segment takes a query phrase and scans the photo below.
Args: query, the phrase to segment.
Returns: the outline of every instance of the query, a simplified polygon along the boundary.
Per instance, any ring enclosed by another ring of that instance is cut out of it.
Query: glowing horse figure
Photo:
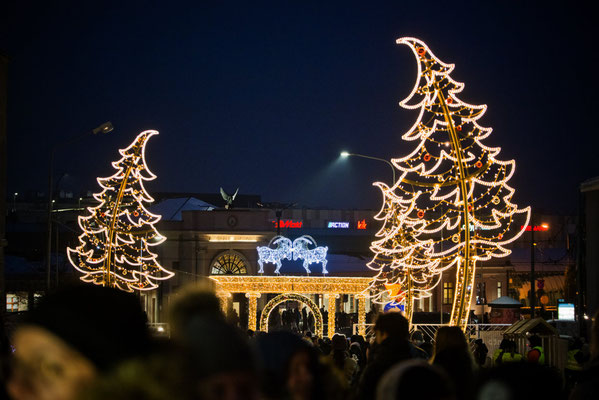
[[[328,247],[321,247],[317,246],[316,241],[311,236],[305,235],[295,239],[293,242],[293,260],[303,259],[303,266],[308,274],[310,271],[309,265],[313,263],[322,263],[322,273],[327,274],[328,272],[326,268],[327,261],[326,259]],[[315,248],[311,249],[307,247],[314,244]]]
[[[257,261],[260,267],[258,273],[264,273],[263,263],[271,263],[276,265],[275,273],[278,274],[282,265],[280,260],[287,259],[291,259],[293,250],[291,240],[282,236],[275,236],[271,241],[268,246],[261,246],[257,247],[259,257]],[[271,244],[277,245],[277,248],[270,248]]]

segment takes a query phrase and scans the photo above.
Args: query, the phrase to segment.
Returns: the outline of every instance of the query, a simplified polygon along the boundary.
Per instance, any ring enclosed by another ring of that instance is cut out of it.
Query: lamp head
[[[93,134],[104,133],[108,133],[114,130],[112,123],[109,121],[107,122],[106,122],[94,129],[92,130]]]
[[[350,153],[346,151],[342,151],[340,154],[341,157],[345,158],[349,156],[350,154]]]

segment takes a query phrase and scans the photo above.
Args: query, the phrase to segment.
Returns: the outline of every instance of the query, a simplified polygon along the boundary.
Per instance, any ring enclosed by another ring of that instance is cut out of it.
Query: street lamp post
[[[531,308],[530,315],[531,319],[535,319],[536,297],[536,287],[535,264],[535,249],[536,245],[534,237],[535,228],[534,221],[535,221],[533,212],[531,215],[530,223],[529,227],[531,232],[531,258],[530,281],[531,286],[530,295],[530,304]],[[540,226],[541,230],[548,230],[550,226],[546,223],[542,223]]]
[[[90,131],[88,131],[83,134],[73,137],[66,141],[53,145],[50,151],[48,170],[48,204],[47,227],[47,249],[46,260],[47,290],[50,290],[51,280],[51,260],[52,238],[52,227],[53,197],[53,167],[55,151],[60,147],[70,144],[79,140],[90,134],[95,135],[99,133],[109,133],[114,129],[112,123],[108,121]]]
[[[395,172],[395,168],[393,164],[388,160],[382,158],[364,155],[356,153],[351,153],[346,151],[342,151],[340,154],[341,157],[345,158],[350,156],[354,156],[369,159],[380,161],[381,161],[387,164],[391,167],[392,171],[392,178],[393,176],[392,184],[394,185],[396,181]]]
[[[534,230],[534,220],[531,214],[531,223],[530,227],[531,231],[531,257],[530,280],[531,287],[530,294],[530,316],[531,320],[535,318],[536,297],[535,282],[535,253]]]

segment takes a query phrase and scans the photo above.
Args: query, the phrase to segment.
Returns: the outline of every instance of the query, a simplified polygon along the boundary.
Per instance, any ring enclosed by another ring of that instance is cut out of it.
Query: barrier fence
[[[466,326],[465,334],[472,346],[475,340],[480,338],[487,346],[491,355],[494,350],[498,348],[500,343],[503,338],[503,334],[512,324],[470,324]],[[440,327],[449,326],[448,324],[413,324],[411,330],[411,332],[418,330],[422,332],[425,340],[434,343],[435,334]],[[366,334],[366,340],[370,339],[374,334],[373,328],[374,324],[363,324]],[[357,334],[360,324],[353,324],[353,333]]]

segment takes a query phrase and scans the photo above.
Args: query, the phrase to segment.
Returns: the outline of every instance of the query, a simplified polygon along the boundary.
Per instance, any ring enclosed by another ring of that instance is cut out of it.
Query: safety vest
[[[577,349],[568,351],[567,356],[566,369],[574,371],[581,371],[582,367],[575,358],[575,356],[580,350]]]
[[[493,361],[495,365],[500,365],[498,364],[504,363],[521,362],[523,358],[521,354],[515,352],[512,357],[512,353],[507,351],[503,353],[503,357],[502,355],[501,357],[502,350],[501,349],[497,349],[494,353],[493,357]],[[499,360],[500,355],[502,360]]]
[[[544,365],[545,363],[545,357],[543,348],[540,346],[535,346],[528,352],[535,350],[539,351],[540,355],[538,359],[538,364],[540,365]]]

